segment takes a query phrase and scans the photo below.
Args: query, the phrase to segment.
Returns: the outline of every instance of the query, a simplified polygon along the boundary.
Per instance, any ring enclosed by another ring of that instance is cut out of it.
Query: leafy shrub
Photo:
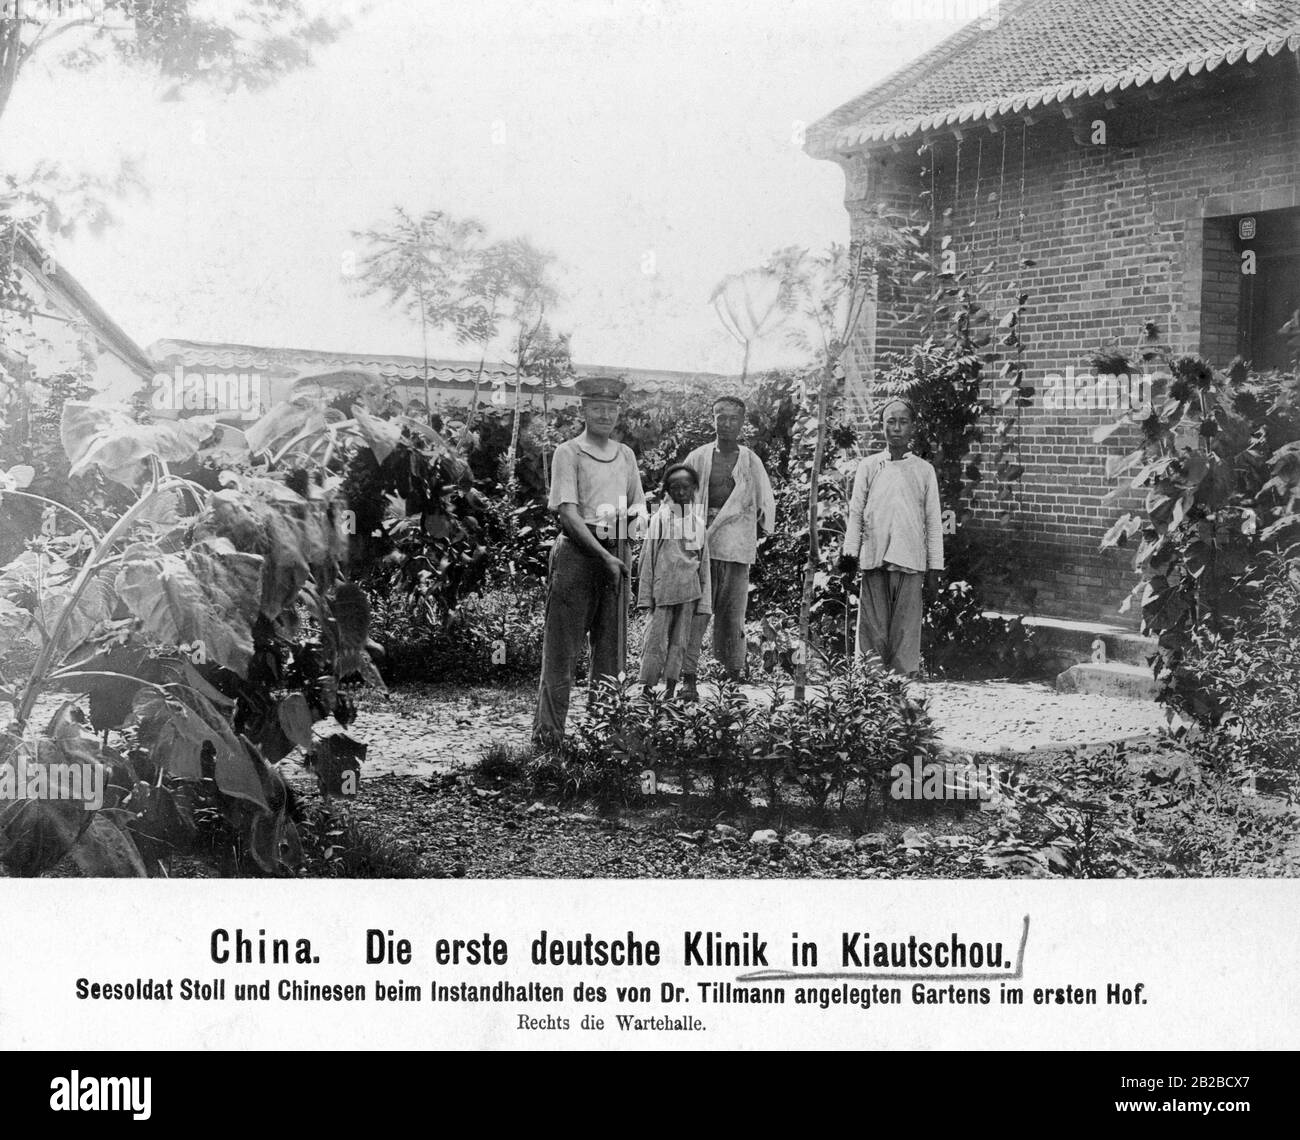
[[[1022,677],[1040,674],[1047,665],[1034,642],[1033,631],[1018,618],[988,617],[971,584],[964,580],[949,580],[926,607],[922,634],[923,654],[928,672],[939,675],[955,675],[963,678]]]
[[[369,606],[362,591],[346,578],[347,533],[330,456],[339,448],[371,446],[389,457],[401,447],[416,471],[420,444],[402,444],[399,425],[380,427],[361,410],[346,431],[326,418],[320,398],[279,404],[245,433],[230,434],[207,418],[142,424],[121,408],[69,400],[63,404],[60,433],[70,480],[87,475],[117,484],[128,505],[103,530],[78,510],[30,490],[37,474],[29,464],[2,473],[0,497],[39,505],[51,521],[0,572],[0,659],[25,641],[38,649],[30,671],[4,694],[14,706],[13,721],[0,735],[0,763],[71,764],[109,771],[131,790],[104,810],[87,810],[73,827],[64,803],[19,800],[0,809],[0,860],[25,874],[37,874],[66,851],[91,875],[143,875],[162,871],[164,853],[194,840],[202,813],[213,811],[237,838],[236,861],[246,854],[263,874],[291,873],[299,848],[290,792],[275,764],[297,747],[315,757],[322,746],[313,725],[329,717],[346,726],[355,712],[341,688],[355,678],[380,683],[369,653]],[[44,695],[69,691],[88,694],[89,720],[69,701],[41,732],[29,723]],[[222,476],[215,486],[179,473],[218,460]],[[181,790],[196,781],[211,791],[212,804],[186,802]],[[128,756],[107,745],[113,730],[132,745]],[[303,611],[309,612],[316,640],[304,637]]]
[[[655,737],[659,753],[672,759],[680,775],[683,791],[689,791],[693,771],[702,771],[709,779],[711,793],[717,801],[744,794],[751,771],[752,744],[749,738],[755,711],[738,685],[724,677],[697,703],[663,702],[659,719],[652,720],[658,730]]]
[[[989,871],[1041,877],[1052,874],[1078,878],[1111,878],[1131,875],[1159,857],[1160,845],[1147,834],[1148,812],[1173,803],[1176,796],[1133,771],[1124,743],[1097,749],[1076,749],[1046,765],[1023,769],[1003,791],[1002,811],[990,828],[980,859]]]
[[[419,611],[413,612],[405,600],[382,595],[374,601],[372,637],[383,647],[382,674],[388,685],[422,682],[456,684],[510,683],[535,679],[540,671],[545,602],[544,588],[536,581],[511,589],[497,588],[469,597],[434,624]]]
[[[1140,468],[1115,494],[1141,489],[1148,493],[1142,513],[1123,513],[1102,540],[1102,549],[1140,539],[1134,563],[1141,578],[1122,608],[1140,603],[1144,631],[1157,638],[1155,671],[1162,703],[1208,728],[1218,727],[1232,710],[1231,685],[1222,683],[1210,662],[1236,669],[1228,658],[1214,656],[1227,639],[1251,639],[1255,622],[1269,622],[1257,585],[1269,577],[1273,556],[1296,560],[1300,545],[1300,378],[1286,374],[1251,376],[1238,363],[1223,377],[1198,357],[1184,356],[1171,360],[1168,402],[1158,411],[1148,405],[1094,434],[1099,442],[1132,423],[1141,430],[1141,446],[1108,462],[1108,470],[1118,475]],[[1190,425],[1195,427],[1194,443],[1178,437]]]
[[[305,873],[312,878],[406,878],[429,877],[429,872],[416,852],[399,842],[358,821],[349,808],[341,810],[322,804],[304,808],[297,829],[302,840]]]
[[[907,696],[907,681],[869,661],[836,670],[824,685],[813,691],[809,701],[776,704],[756,727],[765,775],[770,782],[771,764],[780,761],[787,779],[796,784],[818,809],[823,808],[831,797],[838,797],[841,806],[851,785],[857,785],[865,802],[876,782],[886,776],[894,764],[932,755],[936,750],[934,731],[922,702]]]
[[[1181,678],[1204,678],[1216,701],[1217,717],[1207,736],[1195,743],[1196,752],[1218,773],[1242,780],[1289,785],[1300,775],[1300,560],[1264,555],[1260,563],[1260,579],[1242,585],[1249,602],[1245,610],[1219,630],[1198,628],[1182,660]]]
[[[622,675],[618,678],[599,678],[590,690],[586,710],[562,740],[540,751],[528,765],[529,775],[537,791],[554,793],[562,800],[589,798],[606,806],[630,806],[641,798],[640,772],[645,769],[648,728],[645,715],[647,707],[640,686]]]
[[[839,668],[803,702],[790,701],[776,688],[769,703],[750,703],[739,687],[723,680],[697,704],[685,704],[627,680],[600,680],[585,711],[562,743],[535,758],[529,770],[535,786],[567,798],[583,796],[626,804],[639,798],[639,774],[644,770],[677,772],[686,792],[697,774],[706,776],[715,800],[744,795],[755,781],[763,782],[770,806],[778,805],[785,787],[796,787],[819,808],[856,786],[865,803],[873,786],[896,764],[936,753],[934,728],[921,702],[907,696],[907,682],[872,663]]]
[[[1000,809],[982,845],[979,858],[987,870],[999,874],[1088,878],[1164,875],[1224,875],[1293,873],[1289,852],[1298,829],[1293,815],[1279,802],[1253,798],[1238,780],[1183,754],[1154,765],[1136,763],[1127,746],[1121,743],[1099,748],[1076,749],[1009,774],[995,801]]]
[[[1295,874],[1293,860],[1287,860],[1297,832],[1294,817],[1278,803],[1274,811],[1243,795],[1238,783],[1211,774],[1192,790],[1178,808],[1168,829],[1168,860],[1180,876],[1236,877],[1267,874]]]

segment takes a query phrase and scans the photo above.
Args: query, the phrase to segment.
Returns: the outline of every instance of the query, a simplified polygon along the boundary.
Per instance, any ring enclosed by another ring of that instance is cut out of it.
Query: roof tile
[[[819,157],[875,141],[897,138],[1051,102],[1178,79],[1287,50],[1300,50],[1300,0],[1264,0],[1248,5],[1239,0],[1011,0],[999,6],[997,19],[976,20],[887,79],[817,122],[808,132],[807,150]]]

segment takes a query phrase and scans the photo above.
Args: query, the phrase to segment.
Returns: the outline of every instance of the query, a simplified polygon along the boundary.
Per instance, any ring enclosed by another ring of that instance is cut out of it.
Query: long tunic
[[[885,567],[914,572],[944,568],[941,510],[936,472],[930,463],[911,452],[900,460],[891,460],[887,450],[863,458],[854,477],[843,550],[858,557],[862,571]]]
[[[700,509],[694,503],[683,507],[669,501],[661,507],[651,519],[641,553],[639,567],[638,608],[671,606],[687,602],[698,602],[695,613],[711,614],[710,544]]]

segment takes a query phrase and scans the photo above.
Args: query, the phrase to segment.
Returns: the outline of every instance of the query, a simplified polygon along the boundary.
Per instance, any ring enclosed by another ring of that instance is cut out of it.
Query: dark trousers
[[[629,593],[629,574],[623,574],[619,588],[614,587],[602,560],[587,554],[566,536],[559,537],[550,556],[545,617],[542,669],[533,737],[538,742],[553,741],[564,734],[575,669],[585,639],[590,641],[589,685],[601,676],[616,676],[626,670],[626,628]],[[629,566],[629,543],[621,541],[609,548]]]

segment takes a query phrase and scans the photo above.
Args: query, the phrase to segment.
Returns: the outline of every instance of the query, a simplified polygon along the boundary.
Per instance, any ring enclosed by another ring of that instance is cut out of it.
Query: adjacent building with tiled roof
[[[1026,469],[1014,522],[995,534],[1026,589],[1009,601],[1049,614],[1111,621],[1133,582],[1131,555],[1096,548],[1121,504],[1102,501],[1116,486],[1105,461],[1134,441],[1127,432],[1096,446],[1092,430],[1119,417],[1115,389],[1101,390],[1086,362],[1103,345],[1132,353],[1148,323],[1175,352],[1200,352],[1221,367],[1238,355],[1261,367],[1289,367],[1289,347],[1278,330],[1300,303],[1300,0],[1014,0],[1001,4],[808,129],[807,153],[839,164],[847,177],[845,200],[855,234],[882,208],[929,224],[934,259],[946,248],[953,270],[979,280],[992,307],[1022,289],[1030,295],[1022,329],[1029,380],[1038,396],[1022,417],[1022,458]],[[906,350],[923,338],[925,325],[905,319],[915,298],[896,312],[882,311],[857,346],[859,360]],[[994,533],[996,506],[984,494],[969,525]]]
[[[96,389],[108,396],[125,394],[150,377],[154,370],[151,359],[60,262],[21,228],[12,232],[13,249],[5,252],[11,257],[30,307],[21,321],[10,321],[0,333],[0,369],[46,377],[87,366]]]
[[[178,369],[185,376],[195,373],[213,377],[220,389],[222,380],[239,380],[239,390],[255,394],[239,412],[240,418],[253,419],[288,396],[297,381],[310,376],[342,372],[365,374],[392,388],[404,404],[424,403],[427,395],[431,410],[468,407],[478,383],[481,401],[489,402],[497,392],[509,393],[496,399],[514,406],[514,371],[508,364],[492,361],[433,359],[404,355],[273,347],[169,338],[153,342],[147,349],[160,371],[171,377]],[[725,388],[732,382],[718,374],[575,364],[575,375],[550,386],[546,395],[553,408],[575,401],[574,382],[583,376],[614,375],[624,377],[633,393],[686,387]],[[542,407],[542,382],[535,376],[522,377],[522,401],[528,410]]]

